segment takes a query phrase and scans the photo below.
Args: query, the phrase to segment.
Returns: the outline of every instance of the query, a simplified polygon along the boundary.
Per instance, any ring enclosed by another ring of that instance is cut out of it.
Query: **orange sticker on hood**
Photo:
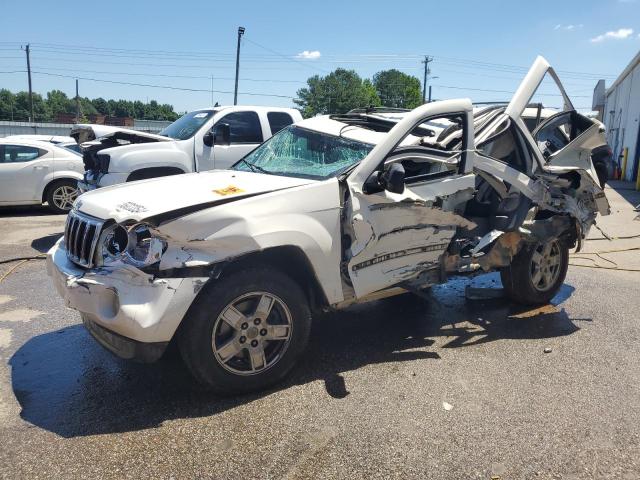
[[[244,191],[244,190],[232,185],[229,186],[221,189],[216,189],[212,191],[217,194],[223,196],[236,194],[245,192]]]

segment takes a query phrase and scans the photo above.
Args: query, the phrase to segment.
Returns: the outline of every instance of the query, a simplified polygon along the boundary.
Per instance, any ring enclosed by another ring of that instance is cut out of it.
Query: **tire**
[[[556,295],[563,283],[567,272],[569,256],[569,249],[565,242],[557,238],[548,242],[525,246],[513,259],[511,265],[501,270],[501,277],[504,288],[507,294],[513,301],[527,305],[533,305],[546,304]]]
[[[47,188],[46,193],[46,199],[49,209],[53,212],[59,214],[66,214],[71,210],[73,203],[79,194],[77,183],[77,181],[69,179],[53,181]]]
[[[179,331],[178,346],[185,364],[197,381],[207,389],[223,395],[229,395],[264,389],[282,380],[294,366],[297,359],[308,343],[311,325],[311,315],[307,297],[299,286],[285,274],[271,268],[255,267],[232,273],[218,281],[204,287],[190,308]],[[270,304],[270,308],[259,308],[261,304],[266,307]]]

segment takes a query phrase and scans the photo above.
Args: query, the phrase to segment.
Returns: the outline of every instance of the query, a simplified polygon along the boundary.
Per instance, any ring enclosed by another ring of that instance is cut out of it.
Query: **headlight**
[[[100,259],[100,264],[104,265],[116,260],[120,260],[140,268],[148,267],[160,261],[162,255],[167,247],[166,241],[155,234],[152,227],[143,223],[138,223],[127,227],[117,224],[111,226],[104,230],[101,236]]]
[[[153,234],[152,227],[146,224],[141,223],[131,226],[128,230],[128,244],[124,254],[125,261],[139,268],[150,266],[160,261],[162,255],[167,247],[167,242]]]

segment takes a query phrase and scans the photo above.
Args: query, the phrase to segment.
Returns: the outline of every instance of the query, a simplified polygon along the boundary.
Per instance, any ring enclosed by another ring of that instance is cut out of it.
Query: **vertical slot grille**
[[[100,233],[104,222],[98,219],[73,211],[67,216],[64,238],[69,259],[75,263],[88,268],[93,268],[95,252]]]

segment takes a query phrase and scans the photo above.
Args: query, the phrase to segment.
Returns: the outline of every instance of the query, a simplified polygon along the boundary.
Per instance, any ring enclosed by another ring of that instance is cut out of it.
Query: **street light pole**
[[[245,27],[239,27],[238,30],[237,46],[236,65],[235,83],[234,96],[234,105],[237,105],[238,83],[239,77],[239,68],[240,54],[241,38],[245,31]]]

